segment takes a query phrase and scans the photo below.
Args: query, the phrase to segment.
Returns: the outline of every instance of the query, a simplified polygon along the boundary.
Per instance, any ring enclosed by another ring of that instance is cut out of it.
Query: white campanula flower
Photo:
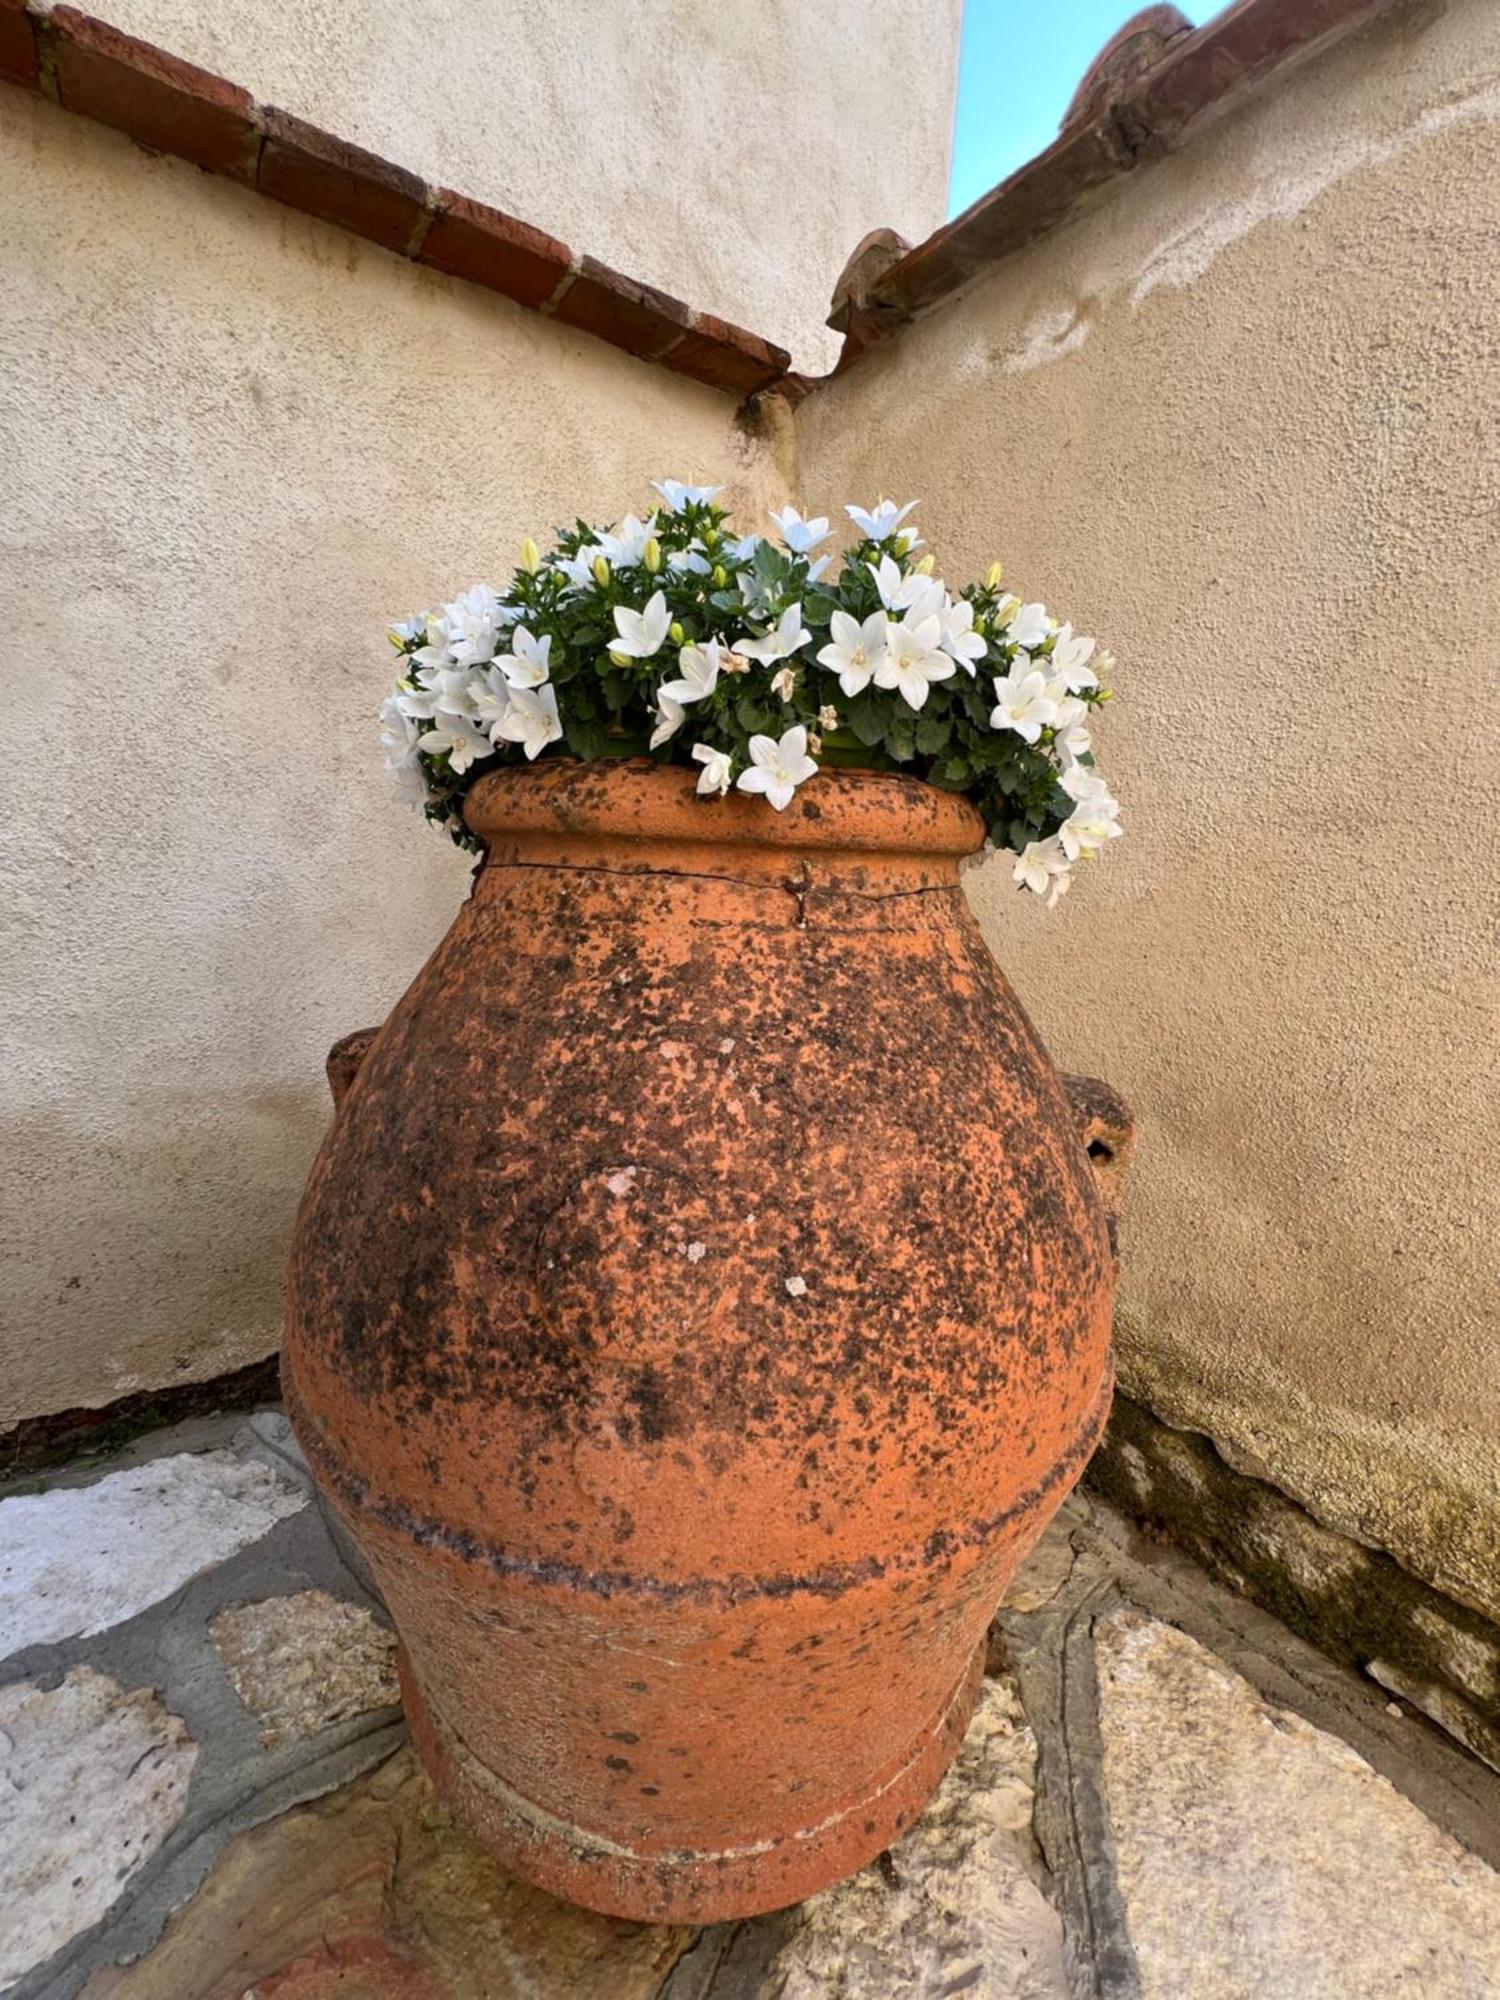
[[[918,503],[914,501],[900,507],[891,501],[882,499],[874,510],[868,510],[852,505],[846,507],[846,513],[866,539],[876,542],[891,541],[901,530],[902,524]],[[910,536],[910,547],[919,546],[918,538]]]
[[[778,511],[771,511],[769,517],[776,525],[787,548],[797,555],[806,556],[830,536],[830,523],[826,517],[804,518],[796,508],[789,505]]]
[[[907,615],[916,623],[932,616],[941,616],[946,606],[946,593],[942,582],[920,573],[905,574],[890,555],[883,555],[878,565],[867,564],[883,604],[893,615]]]
[[[448,715],[472,715],[471,672],[465,669],[448,668],[429,672],[416,678],[410,686],[398,689],[396,698],[406,713],[417,719],[436,720]]]
[[[1047,695],[1047,684],[1043,673],[1018,660],[1006,676],[993,678],[997,704],[990,715],[990,726],[996,730],[1012,730],[1030,744],[1037,743],[1043,728],[1052,724],[1056,717],[1056,705]]]
[[[1066,769],[1091,750],[1091,735],[1088,726],[1088,705],[1063,692],[1059,683],[1049,683],[1046,694],[1054,703],[1057,713],[1052,727],[1054,731],[1053,747],[1062,769]]]
[[[498,726],[511,707],[511,685],[504,671],[504,663],[497,661],[473,678],[470,685],[470,698],[474,720],[489,733],[492,742],[498,740]]]
[[[643,522],[633,514],[627,514],[612,531],[603,533],[599,536],[599,549],[613,568],[636,567],[644,561],[647,543],[655,537],[657,521],[654,513]]]
[[[725,552],[726,560],[733,564],[742,564],[752,561],[764,538],[757,534],[752,533],[726,545]]]
[[[554,688],[549,684],[536,688],[512,688],[509,708],[494,726],[499,737],[521,745],[527,758],[533,761],[543,749],[563,736]]]
[[[683,705],[663,690],[658,690],[656,713],[656,726],[649,740],[649,748],[654,750],[674,736],[687,717]]]
[[[673,552],[668,558],[668,568],[676,574],[710,574],[712,567],[705,554],[694,544],[685,549]]]
[[[1051,909],[1070,886],[1070,861],[1058,837],[1054,835],[1043,841],[1031,841],[1014,860],[1013,879],[1016,883],[1045,898],[1047,907]]]
[[[612,649],[635,659],[653,658],[660,650],[667,638],[671,622],[664,594],[659,589],[650,597],[642,613],[623,606],[615,608],[614,617],[618,635]]]
[[[773,597],[772,587],[752,569],[747,568],[739,572],[737,579],[741,602],[746,618],[753,619],[770,617]]]
[[[422,735],[418,746],[421,753],[428,756],[447,755],[454,774],[463,775],[477,760],[493,755],[492,743],[466,715],[444,715],[439,717],[435,728]]]
[[[506,680],[512,688],[537,688],[549,679],[549,657],[552,640],[549,634],[538,639],[523,625],[516,628],[512,641],[512,655],[498,661]]]
[[[782,668],[772,677],[771,690],[785,703],[790,703],[796,690],[797,676],[794,668],[787,666]]]
[[[693,485],[668,479],[653,482],[654,490],[661,495],[671,513],[680,513],[687,504],[711,504],[724,489],[720,486]]]
[[[485,585],[476,585],[445,608],[444,618],[453,662],[461,666],[474,666],[486,663],[495,655],[500,629],[500,602],[496,593]]]
[[[402,708],[398,698],[393,695],[384,700],[380,711],[381,733],[380,740],[385,753],[386,768],[394,773],[408,763],[415,763],[416,749],[420,736],[415,720]]]
[[[950,678],[956,670],[955,662],[940,649],[941,626],[938,618],[930,616],[916,622],[906,619],[889,626],[887,650],[875,673],[875,686],[885,688],[896,688],[912,710],[921,710],[932,684]]]
[[[948,603],[941,617],[942,629],[940,645],[972,677],[975,671],[975,663],[984,657],[987,645],[985,638],[973,630],[973,606],[968,600],[960,599]]]
[[[1059,781],[1064,791],[1075,800],[1074,811],[1060,829],[1059,837],[1070,860],[1091,858],[1111,839],[1119,837],[1124,832],[1118,821],[1119,804],[1092,768],[1075,764],[1060,774]]]
[[[715,689],[721,669],[721,647],[718,641],[710,640],[703,645],[691,644],[683,646],[679,651],[680,678],[662,684],[660,693],[683,705],[708,698]]]
[[[595,583],[594,562],[603,553],[596,543],[582,547],[574,557],[555,556],[549,559],[555,568],[565,575],[575,590],[586,590]]]
[[[1092,638],[1074,637],[1071,624],[1065,624],[1058,629],[1054,647],[1048,659],[1048,666],[1054,680],[1070,695],[1098,687],[1097,677],[1088,664],[1095,651],[1095,642]]]
[[[889,622],[882,612],[871,613],[862,623],[843,610],[835,610],[830,617],[830,640],[816,655],[818,662],[837,674],[842,692],[849,697],[857,695],[869,685],[885,656],[888,646]]]
[[[429,614],[423,622],[423,644],[412,652],[411,657],[414,667],[427,674],[438,672],[450,668],[455,664],[450,644],[449,630],[445,619],[435,614]]]
[[[739,653],[768,666],[788,657],[810,641],[813,635],[802,623],[802,608],[800,602],[788,607],[782,614],[776,626],[757,638],[741,638],[737,643]]]
[[[1045,606],[1040,603],[1023,604],[1016,602],[999,630],[1003,643],[1018,645],[1030,651],[1042,645],[1050,632]]]
[[[695,789],[699,796],[725,795],[732,785],[732,760],[728,753],[700,742],[693,745],[690,753],[693,759],[704,766]]]
[[[808,754],[806,727],[798,725],[787,730],[779,740],[763,735],[753,735],[748,745],[752,763],[738,778],[737,785],[742,792],[764,795],[776,811],[782,811],[791,803],[797,786],[817,774],[818,767]]]
[[[389,635],[393,643],[403,648],[425,631],[426,619],[425,614],[418,614],[410,618],[396,622],[389,629]]]

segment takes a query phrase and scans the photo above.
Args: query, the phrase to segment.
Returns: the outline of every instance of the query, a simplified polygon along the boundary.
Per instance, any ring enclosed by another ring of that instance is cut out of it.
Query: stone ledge
[[[1402,1568],[1392,1557],[1324,1526],[1276,1488],[1229,1467],[1208,1438],[1172,1429],[1131,1398],[1117,1391],[1109,1427],[1086,1475],[1086,1485],[1126,1516],[1163,1535],[1227,1588],[1268,1612],[1323,1653],[1405,1700],[1494,1769],[1500,1769],[1500,1631],[1476,1611],[1451,1599]]]

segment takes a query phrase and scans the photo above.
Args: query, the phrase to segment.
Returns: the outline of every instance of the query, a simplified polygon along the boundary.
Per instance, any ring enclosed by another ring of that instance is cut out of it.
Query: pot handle
[[[329,1051],[325,1061],[327,1078],[336,1111],[347,1095],[363,1062],[380,1031],[378,1026],[353,1032],[339,1039]]]
[[[1061,1080],[1078,1124],[1080,1136],[1093,1170],[1108,1223],[1111,1245],[1115,1248],[1121,1184],[1134,1147],[1136,1131],[1135,1117],[1125,1099],[1106,1081],[1093,1077],[1063,1073]]]

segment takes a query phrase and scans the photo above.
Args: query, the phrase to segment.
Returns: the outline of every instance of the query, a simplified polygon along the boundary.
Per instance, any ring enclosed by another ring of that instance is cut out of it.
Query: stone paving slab
[[[1287,1711],[1271,1706],[1187,1634],[1127,1607],[1101,1620],[1095,1631],[1105,1783],[1119,1879],[1144,2000],[1234,2000],[1257,1993],[1306,2000],[1471,2000],[1500,1993],[1500,1876],[1437,1827],[1345,1744]]]
[[[307,1490],[272,1465],[229,1449],[174,1455],[104,1475],[91,1485],[0,1499],[0,1658],[34,1645],[103,1632],[170,1596],[184,1583],[260,1539],[277,1522],[308,1504]]]
[[[451,1823],[408,1749],[391,1699],[391,1633],[365,1572],[320,1507],[279,1412],[193,1423],[107,1462],[42,1480],[0,1504],[24,1501],[56,1548],[58,1520],[92,1521],[108,1547],[118,1494],[142,1546],[185,1552],[110,1596],[87,1549],[76,1550],[75,1589],[49,1588],[38,1627],[27,1602],[13,1631],[27,1642],[0,1664],[0,1990],[8,2000],[1500,2000],[1500,1779],[1383,1691],[1313,1651],[1116,1516],[1075,1497],[1032,1553],[991,1630],[988,1679],[962,1754],[922,1818],[887,1855],[849,1881],[789,1912],[697,1932],[621,1924],[553,1901],[504,1872]],[[181,1495],[211,1490],[220,1554],[183,1568],[188,1544],[181,1534]]]

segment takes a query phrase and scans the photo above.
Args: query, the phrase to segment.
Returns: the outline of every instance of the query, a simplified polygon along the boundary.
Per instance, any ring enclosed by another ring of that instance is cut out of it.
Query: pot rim
[[[697,771],[643,757],[589,761],[559,757],[488,773],[472,786],[464,801],[464,818],[471,831],[484,842],[521,835],[568,833],[610,839],[789,849],[827,849],[961,857],[977,852],[985,840],[985,822],[969,800],[903,773],[826,767],[799,789],[790,804],[779,814],[761,797],[733,793],[720,799],[697,796]]]

